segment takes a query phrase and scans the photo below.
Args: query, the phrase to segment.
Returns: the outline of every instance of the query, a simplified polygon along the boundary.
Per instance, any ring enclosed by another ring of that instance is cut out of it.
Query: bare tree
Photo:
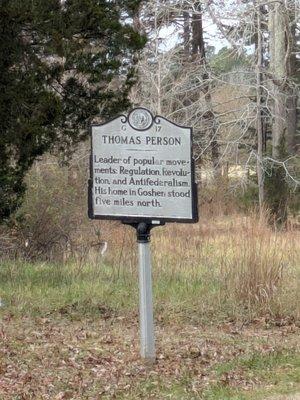
[[[262,72],[263,66],[263,43],[262,10],[261,1],[257,0],[256,6],[257,24],[257,40],[256,51],[257,55],[256,72],[256,79],[257,87],[256,85],[257,108],[257,124],[256,122],[257,130],[257,176],[258,180],[259,202],[260,211],[262,211],[264,206],[264,170],[263,166],[264,140],[263,119],[262,115],[262,111],[263,91],[262,92],[263,76]]]
[[[210,168],[215,172],[221,164],[230,164],[231,170],[257,172],[260,207],[266,200],[264,184],[270,173],[270,165],[283,165],[284,179],[298,186],[299,182],[291,166],[295,150],[296,100],[299,87],[295,80],[297,68],[297,61],[295,49],[295,33],[299,24],[298,18],[300,5],[294,1],[274,1],[252,0],[246,3],[235,0],[227,3],[217,0],[152,0],[146,2],[142,11],[141,23],[149,38],[148,46],[139,62],[140,81],[133,94],[134,102],[144,104],[155,112],[162,113],[179,124],[194,126],[196,149],[196,158],[203,164],[202,175]],[[232,65],[241,65],[221,71],[215,66],[214,56],[207,54],[212,38],[227,43],[227,49],[223,52],[221,64],[227,65],[229,59],[238,61]],[[276,153],[281,136],[285,138],[287,151],[285,158],[279,158]],[[241,173],[240,178],[247,176]]]

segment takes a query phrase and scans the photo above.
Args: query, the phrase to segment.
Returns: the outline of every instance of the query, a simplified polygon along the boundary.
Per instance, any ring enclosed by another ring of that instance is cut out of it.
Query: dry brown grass
[[[300,315],[300,289],[299,285],[300,271],[300,232],[294,229],[278,232],[271,229],[264,221],[260,220],[254,215],[248,216],[234,216],[220,217],[213,220],[203,220],[198,224],[189,226],[185,225],[173,224],[153,230],[152,239],[152,252],[154,272],[154,280],[178,281],[186,285],[186,290],[198,290],[200,306],[204,310],[209,303],[214,309],[231,306],[233,315],[237,313],[244,313],[248,316],[266,315],[280,319],[288,318],[299,319]],[[135,274],[137,261],[135,239],[133,230],[119,225],[110,230],[109,242],[110,248],[107,258],[107,262],[116,268],[116,273],[125,272]],[[105,228],[109,231],[109,225]]]
[[[52,315],[41,318],[15,318],[10,315],[5,315],[0,322],[1,341],[0,352],[1,377],[0,382],[0,400],[33,399],[54,400],[58,399],[89,400],[111,399],[204,400],[273,400],[272,394],[299,392],[299,352],[298,339],[299,329],[284,327],[266,330],[259,327],[244,327],[237,332],[235,326],[231,324],[217,327],[156,323],[157,362],[147,369],[139,355],[138,323],[136,316],[118,318],[100,315],[94,320],[89,320],[84,316],[79,320],[69,319],[62,315],[56,316]],[[282,400],[290,397],[277,397]]]
[[[288,230],[275,232],[266,222],[255,215],[244,215],[237,212],[237,203],[232,193],[228,192],[226,179],[214,188],[205,188],[201,190],[200,223],[192,225],[170,224],[153,230],[152,241],[153,275],[158,298],[163,298],[170,303],[180,303],[184,314],[189,305],[197,314],[218,316],[222,313],[228,315],[254,318],[260,315],[270,315],[277,318],[299,318],[300,292],[299,288],[300,266],[300,231],[291,224]],[[70,167],[61,168],[55,159],[47,159],[33,169],[28,177],[28,190],[23,207],[20,211],[24,221],[15,225],[13,236],[2,235],[5,249],[8,241],[12,246],[11,255],[32,261],[72,263],[77,275],[84,271],[86,265],[99,269],[104,263],[109,267],[110,279],[134,283],[137,275],[137,249],[134,230],[117,222],[89,221],[87,217],[86,196],[87,169],[85,151],[87,155],[89,150],[83,149],[83,157],[73,162]],[[102,239],[108,242],[108,250],[104,257],[100,256],[99,243]]]
[[[295,229],[279,232],[274,231],[255,216],[234,215],[202,218],[199,224],[191,225],[172,224],[153,230],[152,247],[155,314],[158,360],[151,370],[146,370],[138,354],[138,297],[136,240],[134,230],[117,223],[99,222],[102,236],[110,244],[105,258],[98,257],[100,252],[80,250],[77,258],[72,263],[60,264],[10,262],[0,268],[0,295],[4,305],[1,309],[0,334],[2,345],[0,349],[0,399],[13,400],[18,398],[55,399],[132,399],[219,400],[223,399],[262,400],[276,394],[299,392],[299,315],[300,294],[299,285],[300,269],[299,232]],[[84,233],[79,239],[84,243]]]

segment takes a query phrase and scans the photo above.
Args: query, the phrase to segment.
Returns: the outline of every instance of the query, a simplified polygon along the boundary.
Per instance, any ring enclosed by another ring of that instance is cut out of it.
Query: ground
[[[300,393],[300,379],[299,328],[292,324],[279,327],[267,327],[262,320],[247,326],[240,326],[229,323],[218,326],[212,326],[167,324],[157,321],[156,333],[157,343],[157,362],[152,366],[146,366],[139,357],[138,323],[137,317],[132,315],[122,316],[113,315],[110,310],[100,307],[98,318],[82,318],[78,321],[78,315],[71,310],[60,310],[59,314],[42,317],[15,318],[8,315],[4,316],[1,323],[1,363],[0,396],[1,400],[34,399],[205,399],[265,399],[276,400],[298,398],[296,397],[272,397],[272,393]]]
[[[192,227],[175,225],[155,230],[152,243],[154,306],[157,359],[153,365],[146,365],[139,357],[138,279],[135,237],[129,227],[116,226],[108,237],[109,243],[105,258],[90,256],[84,251],[82,255],[63,263],[37,260],[0,260],[0,400],[103,400],[113,399],[234,400],[291,400],[300,396],[300,271],[299,230],[274,231],[255,219],[230,217],[215,221],[211,220]]]

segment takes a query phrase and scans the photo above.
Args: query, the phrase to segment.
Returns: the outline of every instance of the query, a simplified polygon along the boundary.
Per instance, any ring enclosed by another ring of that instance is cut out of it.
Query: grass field
[[[21,261],[2,261],[0,272],[1,321],[0,326],[0,399],[208,399],[281,399],[300,391],[300,353],[299,338],[300,292],[299,287],[300,267],[299,232],[292,230],[276,233],[254,219],[242,217],[223,218],[193,226],[170,226],[154,230],[152,245],[157,354],[157,361],[152,367],[146,366],[139,360],[138,315],[138,282],[135,238],[129,228],[117,226],[109,230],[109,249],[105,259],[100,260],[91,254],[85,259],[79,257],[64,264],[32,263]]]

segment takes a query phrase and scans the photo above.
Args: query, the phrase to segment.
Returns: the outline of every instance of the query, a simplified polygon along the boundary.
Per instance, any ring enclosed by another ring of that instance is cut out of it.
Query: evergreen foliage
[[[130,21],[141,0],[130,1],[86,0],[67,0],[63,2],[59,0],[1,0],[0,7],[0,201],[0,221],[6,219],[18,207],[25,189],[24,176],[35,160],[44,153],[56,147],[60,150],[68,151],[71,145],[84,139],[88,132],[87,126],[96,115],[104,119],[109,118],[129,106],[128,93],[134,81],[134,53],[145,45],[145,38],[139,35],[130,25]]]
[[[246,54],[247,53],[238,54],[232,49],[224,47],[219,50],[219,52],[210,56],[210,65],[212,69],[216,74],[217,76],[228,73],[240,68],[246,68],[251,66],[250,61]]]

